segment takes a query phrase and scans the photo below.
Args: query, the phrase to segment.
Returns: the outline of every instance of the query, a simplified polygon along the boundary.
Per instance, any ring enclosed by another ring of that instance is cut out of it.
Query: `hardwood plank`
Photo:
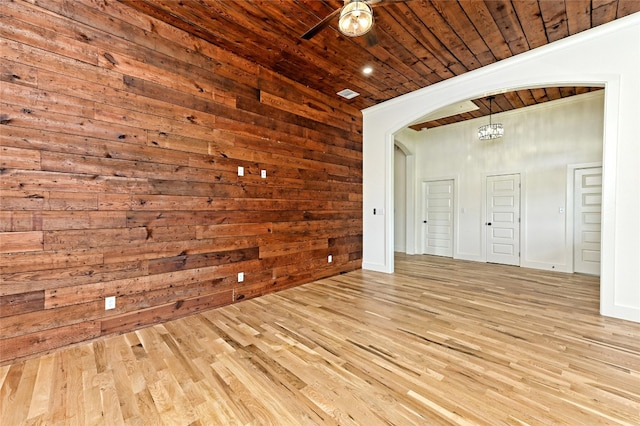
[[[87,117],[92,117],[94,113],[94,102],[92,101],[79,99],[74,96],[68,96],[59,94],[55,92],[49,92],[35,88],[26,89],[22,86],[10,83],[4,83],[0,89],[0,95],[5,99],[11,99],[12,103],[21,105],[24,113],[31,113],[32,109],[42,110],[69,115],[77,115]],[[45,71],[38,71],[39,76],[42,76],[39,81],[38,87],[42,87],[47,79],[51,75]]]
[[[568,19],[567,22],[569,35],[575,34],[590,28],[591,24],[591,0],[575,0],[565,3],[567,12]],[[623,1],[622,3],[627,3]]]
[[[63,264],[54,269],[34,270],[24,265],[12,268],[12,270],[3,274],[4,279],[0,293],[6,295],[18,294],[38,290],[50,290],[58,288],[101,282],[107,282],[127,278],[139,277],[148,273],[148,263],[144,261],[127,261],[120,263],[109,263],[103,264],[103,255],[93,257],[97,263],[86,262],[80,265],[69,262],[69,265]],[[51,252],[46,255],[36,258],[36,261],[43,258],[48,259],[52,257]],[[62,256],[71,256],[70,252],[62,252]]]
[[[221,292],[164,305],[159,305],[152,308],[140,310],[133,313],[127,313],[101,321],[101,334],[106,335],[142,327],[155,323],[164,318],[180,317],[227,304],[234,299],[232,290],[227,290]]]
[[[4,169],[11,168],[15,168],[31,170],[40,170],[40,152],[33,150],[28,150],[24,149],[7,147],[4,146],[0,148],[0,167]]]
[[[16,62],[4,58],[1,64],[0,62],[0,81],[23,85],[33,87],[37,87],[38,81],[38,70],[32,67]]]
[[[25,343],[34,340],[37,344],[43,335],[41,343],[46,343],[46,350],[55,348],[57,337],[56,333],[63,337],[70,338],[73,343],[81,341],[83,336],[78,336],[78,340],[72,340],[71,335],[67,336],[71,329],[80,329],[85,326],[91,329],[95,320],[103,316],[104,301],[97,296],[83,295],[84,300],[92,299],[86,303],[78,303],[70,305],[35,311],[20,313],[3,318],[0,327],[2,334],[3,344],[8,347],[13,345],[17,346],[13,350],[20,351],[22,357],[31,350],[38,352],[45,351],[39,347],[31,348]],[[45,303],[54,304],[50,300],[46,298]],[[87,339],[91,339],[97,336],[85,337]],[[78,318],[83,317],[85,322]]]
[[[520,0],[512,3],[526,38],[529,49],[537,48],[546,44],[549,42],[546,36],[544,23],[540,18],[541,14],[539,2],[536,0]]]
[[[31,312],[44,309],[44,291],[32,291],[30,292],[0,296],[0,318],[17,314]]]
[[[31,397],[29,408],[28,417],[30,419],[35,419],[44,417],[46,415],[50,397],[51,399],[50,389],[47,385],[53,380],[55,361],[55,356],[44,356],[40,361],[39,359],[36,381],[34,385],[34,392]]]
[[[552,42],[567,37],[569,34],[566,11],[564,3],[554,2],[545,2],[540,2],[540,9],[549,42]],[[592,13],[592,20],[593,18],[593,11]]]
[[[0,232],[0,253],[24,252],[37,251],[43,250],[43,231],[33,231],[31,232]]]
[[[54,54],[45,55],[42,50],[24,43],[13,41],[8,39],[0,38],[0,45],[6,58],[21,64],[62,74],[67,75],[76,75],[80,74],[91,81],[99,83],[110,87],[119,88],[123,88],[122,75],[107,69],[99,68],[81,61],[63,56]]]
[[[0,211],[0,232],[11,232],[38,231],[42,230],[42,225],[41,214],[34,212],[8,211]]]
[[[103,255],[97,252],[88,250],[64,250],[66,251],[48,252],[35,252],[14,254],[12,253],[0,257],[0,269],[3,274],[28,270],[40,270],[55,269],[63,267],[77,267],[89,264],[100,264],[103,260]]]
[[[527,51],[529,47],[526,36],[519,21],[512,2],[504,0],[494,0],[485,2],[488,9],[491,14],[505,41],[508,45],[512,55],[516,55]]]
[[[460,2],[460,5],[463,9],[467,17],[472,21],[474,26],[490,49],[494,57],[498,60],[504,59],[513,55],[508,44],[502,34],[500,29],[484,1],[470,1],[466,2]]]
[[[30,128],[34,128],[60,133],[68,133],[79,136],[86,136],[117,141],[124,139],[142,141],[147,141],[146,133],[137,128],[129,126],[122,126],[98,120],[91,119],[93,112],[87,114],[89,115],[76,117],[47,111],[39,110],[35,108],[30,109],[26,109],[19,105],[0,103],[7,114],[9,121],[7,125]]]
[[[601,25],[604,23],[609,22],[615,18],[617,14],[617,10],[619,2],[611,0],[596,0],[593,2],[591,16],[594,25]]]
[[[197,254],[186,254],[173,257],[168,257],[156,260],[149,261],[149,272],[155,274],[163,273],[181,270],[214,266],[246,261],[258,259],[259,250],[257,246],[248,248]]]
[[[9,25],[9,20],[4,20],[0,21],[0,37],[23,43],[73,59],[93,65],[97,64],[99,55],[98,50],[74,38],[65,36],[42,25],[42,21],[38,22],[32,22],[33,16],[29,16],[24,9],[14,15],[12,21],[13,25]],[[11,11],[11,6],[7,11]]]
[[[474,28],[472,23],[462,9],[459,2],[453,2],[445,0],[432,0],[432,5],[462,40],[482,65],[486,65],[495,62],[496,59],[483,39]]]
[[[41,216],[42,225],[42,229],[46,231],[63,230],[97,229],[118,228],[123,228],[127,226],[126,213],[122,212],[108,212],[86,211],[53,211],[51,212],[43,212]]]
[[[45,353],[60,345],[61,340],[66,345],[70,345],[76,343],[93,339],[100,335],[100,327],[98,322],[90,321],[80,323],[59,329],[50,329],[22,335],[16,338],[4,338],[0,339],[0,352],[5,359],[16,359],[24,357],[34,353]]]

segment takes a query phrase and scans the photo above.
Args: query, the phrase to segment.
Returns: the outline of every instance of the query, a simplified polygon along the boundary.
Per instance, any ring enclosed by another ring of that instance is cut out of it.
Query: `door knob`
[[[493,224],[490,222],[488,222],[487,225],[490,226]]]
[[[423,223],[427,223],[427,220],[424,220]]]

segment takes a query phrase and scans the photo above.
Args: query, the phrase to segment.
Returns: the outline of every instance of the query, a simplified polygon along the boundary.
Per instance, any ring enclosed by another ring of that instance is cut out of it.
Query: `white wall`
[[[393,157],[394,133],[420,117],[452,103],[503,91],[529,87],[602,84],[606,87],[604,109],[602,262],[601,275],[601,314],[640,322],[640,176],[640,73],[640,12],[629,16],[485,67],[481,68],[364,110],[363,155],[364,162],[363,215],[363,268],[393,273],[393,214],[372,216],[372,208],[380,207],[391,213],[393,208]]]
[[[572,225],[572,218],[566,216],[567,204],[567,165],[602,162],[602,152],[604,106],[603,90],[495,115],[492,122],[501,122],[505,127],[505,137],[492,141],[478,141],[477,128],[488,122],[488,117],[417,132],[421,140],[415,146],[417,182],[455,176],[457,189],[454,234],[456,240],[454,258],[486,262],[486,228],[482,224],[486,222],[484,196],[486,175],[517,173],[521,174],[521,266],[572,272],[571,241],[566,241],[573,236],[568,230]],[[420,226],[415,224],[416,240],[420,244]],[[416,203],[419,209],[423,201],[419,199]],[[395,175],[404,175],[396,169]]]

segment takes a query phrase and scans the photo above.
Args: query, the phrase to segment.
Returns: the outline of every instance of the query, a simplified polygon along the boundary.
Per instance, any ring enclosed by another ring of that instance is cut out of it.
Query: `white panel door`
[[[507,175],[487,176],[487,206],[487,222],[485,223],[487,239],[487,262],[520,266],[520,174],[515,174]]]
[[[593,167],[595,168],[577,169],[574,174],[574,272],[596,275],[600,275],[601,215],[602,185],[602,167]]]
[[[423,210],[422,214],[423,226],[423,253],[426,254],[449,257],[453,257],[453,200],[454,180],[442,180],[436,181],[423,182]]]

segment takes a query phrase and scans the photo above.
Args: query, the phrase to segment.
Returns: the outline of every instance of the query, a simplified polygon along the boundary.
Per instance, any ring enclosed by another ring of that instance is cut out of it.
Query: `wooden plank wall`
[[[116,2],[91,1],[35,0],[3,2],[0,20],[1,63],[0,126],[0,275],[0,364],[6,364],[75,343],[150,325],[361,267],[362,237],[362,195],[361,113],[356,109],[320,94]],[[117,295],[116,309],[105,311],[104,298]],[[245,176],[238,176],[238,166],[244,167]],[[237,273],[244,272],[244,281],[239,283]]]

